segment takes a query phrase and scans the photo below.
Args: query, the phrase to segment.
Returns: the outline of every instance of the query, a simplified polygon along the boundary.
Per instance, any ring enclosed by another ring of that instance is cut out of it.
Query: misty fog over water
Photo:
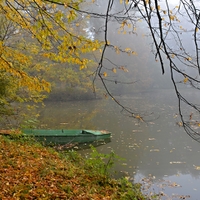
[[[93,129],[108,130],[112,132],[112,137],[111,142],[97,147],[97,150],[103,153],[108,153],[112,150],[126,160],[116,164],[115,169],[118,175],[130,176],[130,180],[140,182],[145,176],[147,181],[151,186],[150,191],[163,192],[161,199],[180,199],[180,195],[185,195],[186,198],[194,200],[199,199],[200,193],[200,161],[199,157],[200,149],[200,144],[189,137],[186,133],[183,128],[178,125],[180,120],[177,116],[178,110],[178,102],[170,77],[169,69],[166,68],[165,74],[161,76],[161,69],[159,63],[155,61],[152,54],[151,37],[145,37],[146,28],[142,22],[140,28],[138,26],[135,34],[124,33],[119,31],[119,24],[109,22],[109,38],[110,42],[121,48],[132,48],[137,54],[131,56],[122,53],[118,54],[111,49],[107,49],[105,64],[108,75],[106,84],[107,83],[110,90],[120,103],[145,115],[146,122],[138,121],[120,112],[121,108],[111,99],[103,99],[83,101],[47,102],[45,108],[41,110],[41,127],[56,129],[56,128],[75,129]],[[85,31],[91,39],[102,39],[103,35],[102,24],[103,20],[89,19]],[[200,95],[188,87],[183,87],[182,91],[184,95],[198,102]],[[95,5],[91,5],[90,10],[104,13],[106,8],[103,1],[98,1]],[[112,72],[113,65],[111,61],[120,66],[124,66],[128,71],[118,70],[116,74]],[[117,2],[114,6],[116,11],[121,10],[121,4]],[[86,149],[81,151],[84,156],[91,151]],[[134,82],[134,84],[118,84],[118,82]],[[183,36],[188,44],[190,44],[189,40],[186,34]],[[184,111],[189,116],[190,110],[186,107]],[[108,80],[117,81],[112,83]],[[187,34],[189,39],[191,33]]]

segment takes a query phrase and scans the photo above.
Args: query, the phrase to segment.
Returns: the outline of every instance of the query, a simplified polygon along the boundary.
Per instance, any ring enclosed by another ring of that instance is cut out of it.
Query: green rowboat
[[[46,144],[55,144],[64,145],[68,143],[88,143],[96,141],[103,140],[110,138],[111,134],[110,132],[97,130],[54,130],[34,129],[27,129],[21,131],[26,135],[34,136],[37,141],[43,142]]]

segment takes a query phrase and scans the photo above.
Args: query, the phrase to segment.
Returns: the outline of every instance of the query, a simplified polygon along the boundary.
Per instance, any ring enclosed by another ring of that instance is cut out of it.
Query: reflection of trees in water
[[[48,128],[77,128],[100,129],[106,129],[112,132],[112,142],[96,148],[103,153],[109,153],[112,148],[115,153],[126,160],[122,161],[127,165],[116,164],[116,171],[126,171],[132,175],[137,171],[145,176],[151,174],[159,178],[163,178],[164,175],[189,174],[194,177],[199,177],[199,171],[193,166],[200,166],[200,162],[197,158],[197,153],[199,150],[199,145],[185,134],[181,128],[176,125],[176,120],[174,116],[176,113],[174,100],[172,96],[170,96],[171,90],[162,91],[154,93],[141,93],[139,100],[133,96],[132,98],[126,97],[124,99],[121,97],[120,101],[123,101],[137,108],[137,107],[142,105],[145,110],[149,109],[152,111],[159,112],[160,118],[148,124],[137,123],[131,118],[120,114],[120,108],[111,100],[81,101],[76,101],[57,103],[56,104],[48,103],[41,115],[41,119],[42,123],[48,123]]]
[[[200,166],[199,160],[197,157],[197,153],[199,150],[199,144],[187,137],[181,127],[176,126],[176,120],[174,117],[176,113],[175,102],[171,95],[171,90],[167,90],[154,93],[145,93],[141,94],[142,99],[129,98],[126,96],[125,100],[127,103],[137,107],[137,104],[143,104],[145,111],[147,107],[154,111],[160,112],[161,117],[147,125],[135,123],[131,118],[125,117],[119,114],[117,110],[109,104],[109,109],[107,109],[110,124],[111,128],[110,129],[113,133],[112,143],[109,146],[114,149],[115,153],[126,159],[126,166],[118,166],[117,169],[127,171],[132,174],[138,170],[145,176],[152,174],[159,178],[163,178],[165,174],[166,176],[181,174],[189,174],[193,177],[199,177],[199,171],[193,166]]]
[[[104,104],[104,101],[93,100],[91,101],[79,101],[57,102],[49,102],[47,103],[45,108],[41,110],[40,119],[41,123],[40,125],[41,127],[52,128],[60,128],[73,129],[77,128],[78,129],[83,128],[94,129],[96,128],[94,123],[92,119],[99,113]]]

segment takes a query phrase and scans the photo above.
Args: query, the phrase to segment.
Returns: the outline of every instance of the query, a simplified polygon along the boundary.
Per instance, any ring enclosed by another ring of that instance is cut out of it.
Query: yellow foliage
[[[114,47],[117,54],[121,53],[120,52],[119,48],[116,46]]]
[[[132,55],[137,55],[137,52],[133,51],[132,50]]]
[[[128,72],[128,69],[123,66],[121,66],[118,68],[124,71],[124,72]]]
[[[169,15],[170,20],[174,21],[176,17],[173,15]]]
[[[73,3],[73,8],[78,8],[79,1],[64,0],[63,9],[58,9],[57,5],[52,3],[46,3],[42,0],[29,0],[31,1],[20,0],[16,1],[8,0],[6,4],[5,1],[0,1],[0,12],[1,14],[12,28],[15,29],[18,34],[13,34],[13,38],[6,43],[0,40],[0,78],[7,78],[11,84],[7,90],[9,91],[10,99],[14,99],[21,102],[30,100],[34,101],[41,100],[45,97],[40,93],[45,92],[50,92],[50,83],[44,80],[44,73],[48,72],[51,60],[57,63],[68,63],[65,65],[76,65],[77,71],[87,68],[91,62],[89,56],[84,56],[84,54],[93,53],[98,50],[101,54],[103,43],[96,40],[92,40],[87,38],[82,30],[84,25],[80,19],[76,21],[77,14],[75,10],[70,8]],[[73,73],[69,74],[66,74],[66,78],[73,79],[74,75]],[[43,59],[48,61],[45,66],[41,62]],[[18,95],[22,90],[26,95],[22,96]],[[1,34],[3,32],[1,27],[3,23],[1,23],[0,26]],[[9,46],[6,46],[7,43],[13,44]],[[107,77],[107,72],[102,74]],[[90,18],[89,14],[86,18]],[[21,40],[19,44],[19,36]],[[27,41],[23,40],[23,36]],[[5,99],[4,99],[7,103],[9,102]],[[76,30],[81,30],[81,32]]]
[[[104,72],[103,75],[105,77],[107,77],[108,76],[106,72]]]
[[[82,65],[80,66],[80,70],[84,69],[85,67],[86,66]]]
[[[139,120],[143,122],[143,120],[141,116],[139,115],[134,115],[133,113],[133,117],[134,117]]]
[[[114,68],[112,69],[113,73],[116,73],[116,71],[117,73],[116,68]]]
[[[131,51],[131,48],[126,48],[125,51],[127,52]]]
[[[172,53],[171,58],[175,58],[175,55],[173,54]]]
[[[187,83],[188,79],[188,77],[185,77],[183,81],[185,83]]]

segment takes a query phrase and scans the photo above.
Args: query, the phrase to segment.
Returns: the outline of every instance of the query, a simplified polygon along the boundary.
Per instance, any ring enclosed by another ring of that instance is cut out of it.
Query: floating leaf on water
[[[200,170],[200,166],[197,166],[193,165],[196,170]]]
[[[149,138],[149,141],[157,140],[155,138]]]
[[[142,130],[132,130],[132,132],[142,132]]]
[[[172,183],[168,186],[175,187],[180,187],[180,185],[174,182]]]
[[[175,161],[171,161],[170,164],[185,164],[187,162]]]
[[[126,163],[122,163],[123,166],[126,166],[128,164]]]
[[[161,150],[157,149],[151,149],[150,152],[159,152]]]

